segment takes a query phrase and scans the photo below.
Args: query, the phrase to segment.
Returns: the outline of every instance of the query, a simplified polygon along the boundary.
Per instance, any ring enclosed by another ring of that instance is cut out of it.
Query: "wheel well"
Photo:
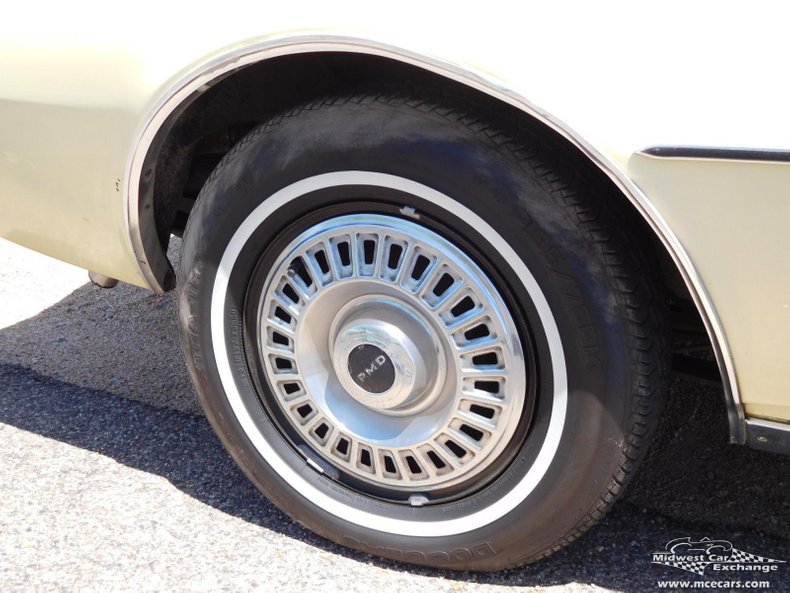
[[[640,248],[646,251],[655,263],[654,271],[662,281],[670,302],[671,322],[676,339],[692,345],[682,352],[704,351],[703,359],[711,360],[712,345],[697,307],[677,265],[656,232],[613,180],[571,141],[541,121],[520,109],[474,88],[425,69],[390,58],[360,53],[322,51],[273,57],[225,73],[188,97],[165,121],[158,130],[145,157],[139,188],[139,207],[151,213],[141,220],[140,231],[151,269],[165,291],[174,288],[174,275],[165,254],[171,237],[182,233],[201,188],[218,162],[250,129],[274,115],[307,101],[361,87],[404,85],[417,88],[426,87],[460,96],[494,112],[509,126],[514,122],[550,147],[549,153],[561,153],[558,161],[569,163],[574,168],[574,176],[593,186],[609,207],[618,209],[641,238]],[[702,374],[720,377],[712,361]],[[699,374],[692,361],[688,374]]]

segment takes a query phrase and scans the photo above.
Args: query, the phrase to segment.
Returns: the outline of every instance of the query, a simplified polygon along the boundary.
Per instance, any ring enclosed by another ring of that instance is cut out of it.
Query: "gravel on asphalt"
[[[675,380],[651,453],[624,498],[601,523],[574,544],[547,559],[523,568],[491,574],[469,574],[416,568],[340,548],[303,529],[259,495],[220,446],[200,412],[179,352],[173,294],[161,295],[123,284],[108,291],[93,286],[77,270],[0,241],[0,490],[0,591],[507,591],[655,591],[657,579],[684,579],[695,575],[650,564],[650,553],[674,538],[687,535],[730,539],[737,548],[779,559],[790,560],[790,458],[728,445],[720,390]],[[771,578],[772,591],[790,590],[790,571],[784,568]]]

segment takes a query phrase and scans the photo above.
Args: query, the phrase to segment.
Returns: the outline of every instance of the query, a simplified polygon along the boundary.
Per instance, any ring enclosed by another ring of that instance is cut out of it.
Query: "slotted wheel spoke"
[[[437,234],[413,222],[384,215],[347,215],[311,227],[295,238],[271,268],[261,298],[260,353],[270,385],[288,423],[315,452],[354,480],[388,489],[395,496],[422,505],[436,491],[473,482],[508,444],[523,410],[526,387],[526,366],[512,315],[485,273],[469,256]]]

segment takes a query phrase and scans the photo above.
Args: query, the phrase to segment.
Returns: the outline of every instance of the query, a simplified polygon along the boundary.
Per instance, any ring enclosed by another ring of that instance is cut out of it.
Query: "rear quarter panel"
[[[644,154],[635,154],[629,161],[628,172],[667,220],[693,260],[704,284],[715,305],[732,351],[747,416],[780,419],[790,419],[790,375],[787,371],[790,348],[790,223],[790,163],[652,157]]]

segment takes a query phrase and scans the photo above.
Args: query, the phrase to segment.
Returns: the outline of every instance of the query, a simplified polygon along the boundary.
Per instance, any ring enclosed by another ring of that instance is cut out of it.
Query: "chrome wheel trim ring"
[[[432,230],[406,219],[378,214],[354,214],[336,217],[307,228],[284,249],[269,270],[259,304],[258,347],[269,386],[290,427],[325,460],[362,481],[409,493],[425,493],[469,482],[497,461],[512,439],[524,409],[527,385],[526,364],[516,324],[502,297],[481,268],[466,253]],[[352,354],[368,348],[368,359],[352,373]],[[377,373],[388,377],[376,390],[367,387],[365,380],[375,380]]]

